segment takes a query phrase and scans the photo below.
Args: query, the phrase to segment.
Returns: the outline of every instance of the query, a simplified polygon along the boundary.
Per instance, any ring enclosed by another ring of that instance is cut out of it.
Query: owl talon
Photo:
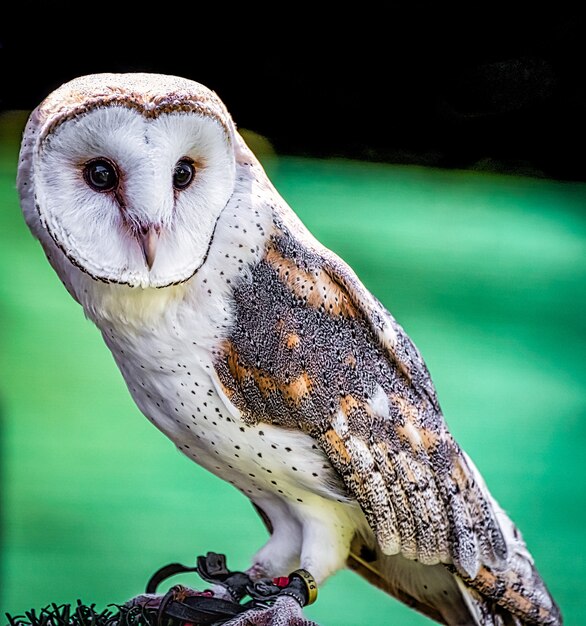
[[[280,596],[289,596],[296,600],[300,607],[306,606],[315,602],[317,598],[317,583],[311,574],[306,569],[298,569],[293,572],[287,577],[281,577],[273,579],[263,579],[256,582],[248,587],[247,591],[257,604],[261,604],[267,605],[273,602]]]

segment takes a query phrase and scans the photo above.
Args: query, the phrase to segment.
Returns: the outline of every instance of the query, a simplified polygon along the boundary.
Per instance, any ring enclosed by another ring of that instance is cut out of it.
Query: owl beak
[[[153,226],[143,226],[137,233],[137,237],[142,249],[147,266],[150,271],[154,263],[156,254],[157,246],[160,234],[160,227],[152,225]]]

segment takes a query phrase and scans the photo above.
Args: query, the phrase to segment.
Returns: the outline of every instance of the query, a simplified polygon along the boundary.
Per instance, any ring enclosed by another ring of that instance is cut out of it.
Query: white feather
[[[56,253],[59,247],[73,263],[104,282],[124,283],[134,287],[160,287],[187,280],[205,259],[217,219],[233,192],[235,164],[231,137],[215,119],[197,114],[169,113],[150,119],[131,108],[114,106],[94,109],[45,133],[34,115],[27,133],[35,131],[36,139],[24,142],[21,155],[23,173],[18,177],[22,200],[28,219],[47,250]],[[120,173],[120,187],[117,194],[96,192],[84,180],[83,167],[89,160],[104,157],[115,163]],[[160,226],[161,233],[154,265],[149,272],[139,242],[131,228],[143,224]],[[174,191],[172,181],[175,164],[183,157],[193,158],[197,170],[193,183],[183,191]],[[32,186],[34,198],[25,186]]]

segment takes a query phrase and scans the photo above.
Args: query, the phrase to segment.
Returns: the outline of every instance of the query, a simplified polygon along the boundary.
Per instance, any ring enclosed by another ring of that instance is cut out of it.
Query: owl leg
[[[308,497],[308,505],[301,504],[294,506],[277,499],[264,501],[260,507],[267,526],[272,532],[271,538],[255,555],[252,566],[247,572],[254,580],[266,577],[287,576],[290,572],[298,567],[308,570],[319,584],[335,572],[345,567],[350,550],[350,544],[356,532],[356,527],[348,518],[345,511],[318,498],[311,505]]]
[[[253,557],[253,563],[246,573],[254,580],[288,575],[293,570],[299,567],[299,560],[302,544],[302,529],[301,524],[282,501],[276,499],[264,501],[256,505],[271,533],[269,540]]]
[[[350,546],[355,533],[355,527],[348,525],[340,524],[339,518],[324,515],[319,517],[312,516],[305,519],[303,523],[303,535],[300,567],[309,571],[315,579],[319,585],[337,571],[344,568],[350,551]]]

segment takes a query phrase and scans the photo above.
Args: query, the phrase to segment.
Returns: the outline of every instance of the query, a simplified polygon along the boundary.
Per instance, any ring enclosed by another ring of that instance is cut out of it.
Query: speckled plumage
[[[272,533],[268,543],[256,553],[250,572],[256,576],[282,576],[301,564],[321,582],[346,564],[384,590],[437,621],[452,625],[561,624],[561,618],[516,527],[492,498],[474,466],[449,433],[424,361],[404,331],[344,262],[318,243],[307,231],[267,179],[263,169],[242,140],[222,102],[207,88],[182,78],[135,74],[87,76],[62,86],[32,113],[23,141],[18,181],[24,216],[65,285],[101,331],[140,410],[190,458],[241,490],[260,510]],[[115,163],[119,178],[115,189],[91,194],[80,172],[93,159],[103,157]],[[185,190],[172,189],[173,164],[183,157],[195,163],[195,181]],[[157,248],[153,266],[148,266],[144,234],[148,231]]]

